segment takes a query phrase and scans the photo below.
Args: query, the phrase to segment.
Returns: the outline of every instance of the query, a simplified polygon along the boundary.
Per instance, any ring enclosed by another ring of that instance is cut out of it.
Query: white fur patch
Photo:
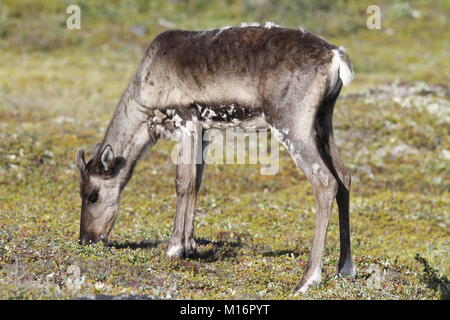
[[[315,163],[312,165],[312,172],[313,174],[317,174],[319,172],[320,166],[319,164]]]
[[[268,125],[263,114],[261,115],[253,115],[252,113],[248,113],[246,118],[240,118],[236,117],[236,108],[234,104],[229,105],[224,111],[225,112],[219,114],[210,107],[206,106],[197,105],[197,109],[201,116],[200,120],[195,117],[190,120],[183,120],[179,115],[175,109],[167,109],[164,114],[157,109],[154,113],[154,117],[151,119],[150,124],[161,138],[172,140],[178,140],[181,135],[190,135],[198,128],[197,125],[206,130],[211,129],[217,129],[222,130],[230,128],[236,128],[245,131],[253,131],[268,128]],[[215,121],[216,117],[221,117],[222,121]],[[222,105],[220,106],[223,108],[226,106]]]
[[[264,27],[268,29],[271,29],[273,27],[281,27],[281,26],[269,21],[266,22]]]
[[[259,23],[255,22],[249,23],[243,22],[238,26],[243,27],[259,27],[260,25]]]
[[[182,256],[183,252],[184,249],[182,245],[176,245],[178,246],[173,246],[169,248],[166,254],[170,257],[178,257]]]
[[[287,150],[290,154],[294,161],[297,165],[302,161],[302,158],[300,154],[296,151],[287,135],[288,135],[290,129],[286,128],[282,129],[281,132],[273,126],[269,126],[270,129],[272,133],[275,137]]]
[[[299,290],[300,293],[304,293],[308,291],[309,287],[315,284],[319,284],[321,281],[321,272],[319,268],[318,268],[308,280]]]
[[[353,80],[354,74],[350,67],[345,61],[341,59],[341,53],[345,53],[344,49],[338,48],[340,49],[336,49],[332,50],[333,54],[332,65],[331,63],[332,82],[330,83],[335,83],[336,80],[337,82],[337,75],[340,78],[344,86],[346,86]]]
[[[218,32],[214,35],[213,39],[217,38],[222,32],[232,27],[230,26],[225,26],[221,28],[220,28]],[[212,30],[216,30],[218,29],[214,29]]]

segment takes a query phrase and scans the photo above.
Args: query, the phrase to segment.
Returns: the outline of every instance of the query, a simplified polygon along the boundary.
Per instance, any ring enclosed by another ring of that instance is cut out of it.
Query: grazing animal
[[[191,159],[205,148],[201,134],[207,129],[241,125],[258,119],[268,126],[286,147],[298,168],[302,170],[312,184],[317,208],[316,224],[309,260],[304,275],[295,292],[305,292],[313,283],[320,283],[325,237],[335,197],[339,211],[340,245],[339,274],[355,276],[355,269],[351,254],[349,220],[350,175],[339,156],[333,134],[332,119],[334,106],[342,86],[349,84],[353,77],[352,65],[343,50],[308,32],[267,24],[263,27],[251,25],[200,31],[168,30],[158,35],[149,45],[134,77],[120,100],[103,140],[93,151],[93,157],[86,164],[83,150],[78,151],[76,160],[81,176],[81,203],[80,244],[107,240],[118,214],[121,192],[131,177],[136,163],[145,148],[153,146],[160,138],[174,133],[181,143],[179,159]],[[173,232],[167,250],[168,256],[187,257],[195,253],[194,226],[194,212],[205,163],[201,161],[179,161],[176,170],[176,214]]]

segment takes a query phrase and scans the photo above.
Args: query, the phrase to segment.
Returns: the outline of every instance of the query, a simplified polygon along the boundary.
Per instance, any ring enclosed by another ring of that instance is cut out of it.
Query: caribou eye
[[[92,192],[91,192],[87,198],[88,203],[95,203],[98,199],[98,195],[99,197],[98,191],[94,191]]]

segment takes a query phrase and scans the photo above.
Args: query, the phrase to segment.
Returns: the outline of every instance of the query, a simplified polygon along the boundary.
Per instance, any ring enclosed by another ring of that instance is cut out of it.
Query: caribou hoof
[[[185,244],[185,257],[191,257],[195,255],[196,253],[196,244],[195,240],[191,239],[190,241],[186,241]]]
[[[305,275],[299,285],[295,288],[294,293],[295,295],[299,295],[307,292],[311,287],[319,285],[321,282],[321,276],[320,272],[316,272],[311,276],[307,276]]]
[[[166,252],[167,256],[172,257],[186,258],[194,256],[196,253],[196,244],[194,240],[184,242],[184,246],[183,244],[169,244],[169,245]]]
[[[352,279],[355,278],[356,274],[356,269],[352,262],[348,263],[347,263],[342,266],[339,267],[338,274],[339,275],[343,277],[348,277]]]
[[[171,245],[170,243],[169,245],[166,252],[167,256],[172,257],[177,257],[181,258],[184,257],[184,250],[185,252],[183,245],[179,244]]]

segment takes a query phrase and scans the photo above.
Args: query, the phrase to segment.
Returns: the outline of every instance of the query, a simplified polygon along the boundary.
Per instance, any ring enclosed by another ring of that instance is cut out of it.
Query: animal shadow
[[[193,260],[198,260],[206,262],[213,262],[217,261],[236,257],[240,248],[245,244],[241,241],[229,240],[216,240],[201,238],[196,239],[197,246],[197,250],[195,254],[189,258]]]
[[[207,262],[212,262],[235,257],[238,253],[240,247],[244,246],[244,242],[240,240],[232,240],[228,239],[224,240],[215,240],[203,238],[196,238],[197,250],[193,255],[188,258],[191,260],[197,260]],[[112,241],[107,244],[108,247],[118,249],[145,249],[160,248],[168,244],[168,240],[145,240],[138,242],[118,242]]]
[[[136,242],[127,242],[129,241],[123,242],[119,242],[111,241],[113,242],[108,242],[107,247],[112,247],[118,249],[134,249],[132,250],[139,249],[149,249],[158,247],[161,244],[167,243],[167,241],[155,240],[142,240],[144,241]]]
[[[267,251],[262,253],[263,256],[268,257],[278,257],[287,255],[297,257],[301,254],[300,253],[298,250],[273,250],[271,251]]]

